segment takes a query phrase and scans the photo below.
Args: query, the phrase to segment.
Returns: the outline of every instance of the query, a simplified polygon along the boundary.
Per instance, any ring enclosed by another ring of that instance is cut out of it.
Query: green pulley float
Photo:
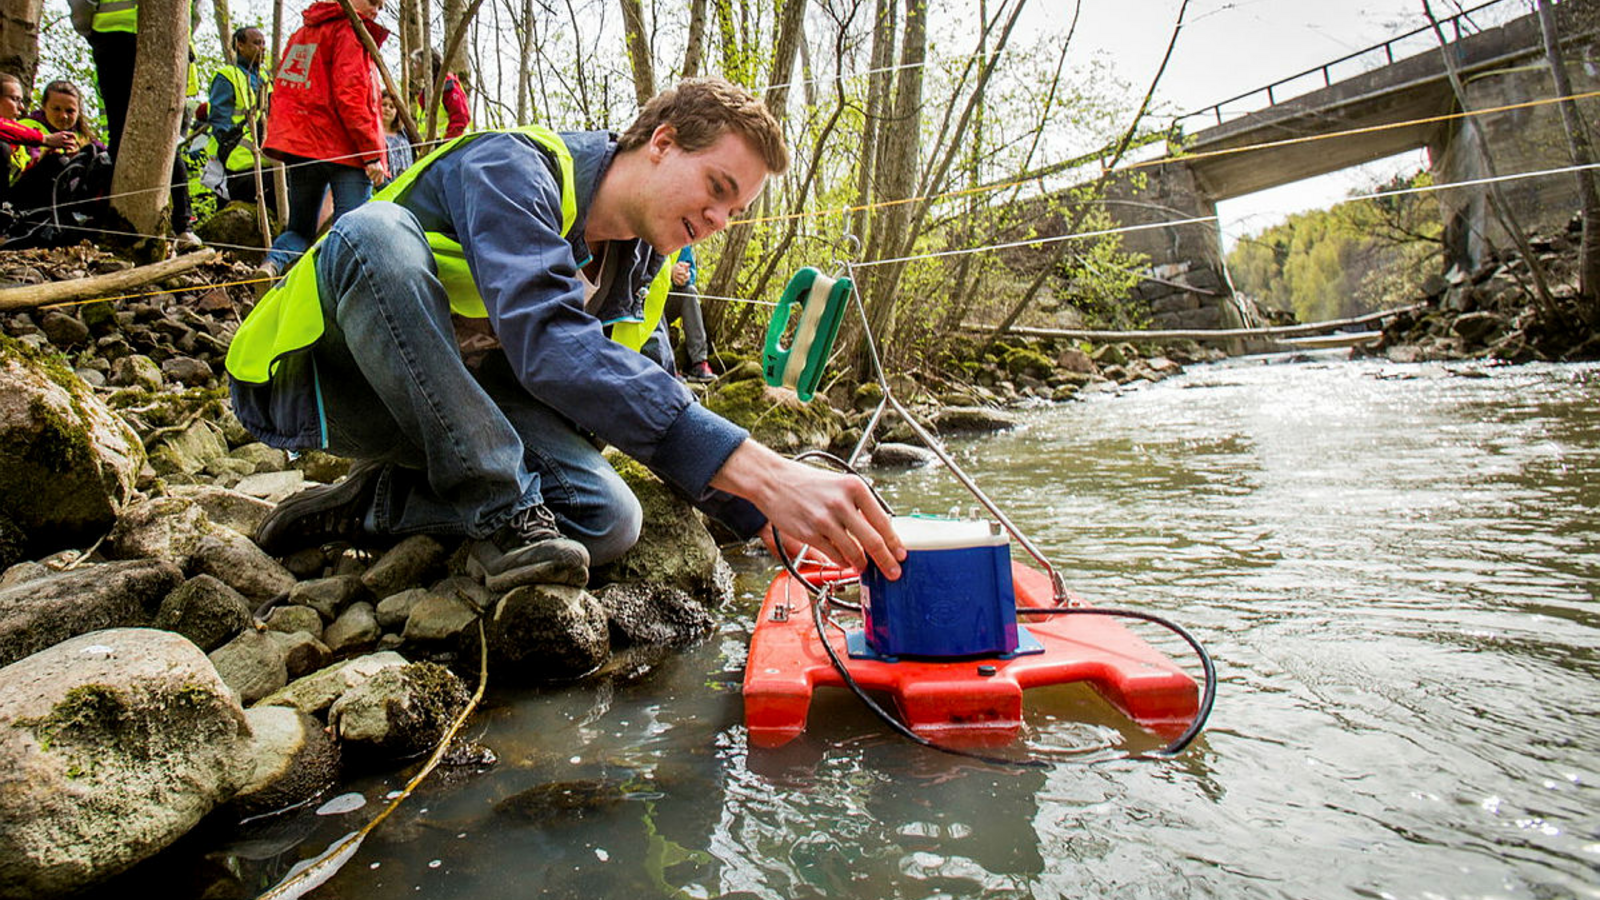
[[[820,383],[825,365],[831,353],[852,289],[852,281],[849,277],[830,278],[810,266],[799,270],[790,280],[772,317],[767,330],[763,360],[764,379],[768,385],[792,388],[802,402],[809,402]],[[801,306],[801,311],[788,347],[781,345],[795,306]]]

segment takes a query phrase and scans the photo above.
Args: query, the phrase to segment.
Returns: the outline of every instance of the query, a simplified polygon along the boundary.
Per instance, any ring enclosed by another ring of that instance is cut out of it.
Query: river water
[[[920,748],[895,737],[844,692],[821,692],[807,734],[779,752],[746,746],[739,689],[745,650],[768,568],[765,558],[740,556],[741,596],[710,641],[647,672],[564,689],[492,689],[471,733],[501,757],[491,769],[441,770],[375,832],[357,856],[316,897],[469,899],[510,897],[967,898],[987,897],[1600,898],[1600,366],[1397,365],[1261,358],[1200,367],[1155,386],[1026,411],[1017,432],[951,443],[961,463],[1091,602],[1156,611],[1186,625],[1213,654],[1222,683],[1208,731],[1178,759],[1128,758],[1160,745],[1080,687],[1032,691],[1019,752],[1049,761],[1045,770],[1000,768]],[[371,816],[406,772],[358,784],[369,805],[346,815],[298,814],[187,852],[253,893]],[[874,476],[898,511],[944,512],[971,500],[942,470]],[[1198,673],[1183,645],[1141,625],[1135,630]]]

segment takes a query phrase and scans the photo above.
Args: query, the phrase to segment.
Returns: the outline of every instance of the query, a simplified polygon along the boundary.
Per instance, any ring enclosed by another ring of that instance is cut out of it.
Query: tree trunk
[[[531,65],[526,62],[517,67],[516,115],[518,124],[527,124],[535,120],[530,116],[531,96]],[[533,0],[523,0],[521,9],[522,19],[517,30],[518,40],[518,59],[528,61],[532,59],[532,41],[534,25],[534,11]]]
[[[476,11],[467,12],[465,0],[445,0],[443,11],[444,34],[448,37],[456,34],[458,29],[465,29],[468,22]],[[456,73],[465,90],[469,90],[476,82],[476,76],[465,53],[460,50],[459,46],[453,54],[446,48],[443,65],[444,70]]]
[[[1538,12],[1547,59],[1550,66],[1557,96],[1564,98],[1558,105],[1568,139],[1573,165],[1581,167],[1575,174],[1582,204],[1582,235],[1580,247],[1580,292],[1585,319],[1592,326],[1600,326],[1600,194],[1597,190],[1593,169],[1586,168],[1592,164],[1593,155],[1586,127],[1572,98],[1573,90],[1560,44],[1550,0],[1538,0]]]
[[[15,75],[22,82],[24,97],[31,96],[38,63],[38,28],[43,8],[43,0],[0,0],[0,71]]]
[[[892,112],[880,139],[878,162],[878,198],[885,200],[904,200],[910,198],[917,183],[921,145],[921,121],[927,37],[925,0],[905,0],[905,26]],[[893,284],[897,282],[902,264],[895,263],[871,269],[862,285],[869,327],[873,335],[887,335],[892,329],[895,308]],[[870,260],[885,258],[901,249],[911,217],[912,204],[901,202],[879,208],[872,216],[871,235],[865,256]],[[858,358],[863,364],[868,363],[865,335],[859,335]],[[865,364],[858,371],[867,372]]]
[[[690,0],[690,18],[682,73],[681,77],[686,79],[697,77],[704,48],[706,13],[706,0]]]
[[[894,54],[897,12],[894,0],[877,0],[866,109],[863,120],[860,159],[858,165],[857,200],[858,209],[853,215],[851,232],[864,242],[868,240],[871,220],[865,207],[872,202],[877,193],[875,188],[878,134],[888,106],[892,81],[888,68]]]
[[[624,26],[626,43],[632,67],[634,88],[638,105],[641,109],[656,94],[651,47],[646,30],[643,11],[640,0],[619,0]]]
[[[189,5],[185,0],[143,0],[140,12],[149,22],[171,22],[173,27],[144,29],[139,33],[130,99],[112,186],[112,208],[136,234],[150,236],[163,234],[168,227],[170,183],[181,124],[188,57]],[[144,254],[156,259],[155,246],[146,243]],[[146,238],[160,244],[164,255],[164,239]]]
[[[222,55],[225,63],[232,65],[235,61],[232,34],[233,29],[228,6],[228,0],[213,0],[213,8],[214,18],[222,48]]]

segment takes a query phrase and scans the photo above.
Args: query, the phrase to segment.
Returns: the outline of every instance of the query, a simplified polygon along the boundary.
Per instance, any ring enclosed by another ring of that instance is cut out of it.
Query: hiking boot
[[[251,288],[255,296],[256,300],[260,300],[262,296],[276,284],[280,274],[278,267],[272,261],[268,260],[263,262],[252,271],[250,276],[253,281]]]
[[[581,587],[587,584],[589,557],[587,550],[581,543],[562,536],[553,515],[543,504],[517,511],[508,522],[487,539],[469,540],[467,570],[474,578],[481,578],[490,591],[502,593],[519,586],[536,583],[559,584]]]
[[[699,383],[708,383],[716,380],[716,376],[708,362],[703,360],[690,366],[686,377],[688,381]]]
[[[360,546],[374,537],[364,526],[365,516],[371,507],[382,465],[374,462],[360,462],[353,466],[345,478],[336,484],[313,487],[299,492],[281,502],[262,522],[256,531],[255,542],[272,556],[284,556],[306,548],[341,541]]]

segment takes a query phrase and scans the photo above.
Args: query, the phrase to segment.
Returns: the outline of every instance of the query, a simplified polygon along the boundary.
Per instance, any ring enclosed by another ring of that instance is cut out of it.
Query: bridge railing
[[[1354,52],[1255,89],[1180,116],[1174,120],[1174,128],[1192,123],[1201,128],[1213,127],[1315,90],[1333,86],[1332,69],[1359,59],[1375,60],[1375,65],[1391,65],[1397,61],[1395,51],[1398,46],[1421,35],[1428,35],[1431,43],[1434,39],[1432,25],[1426,25],[1372,46]],[[1439,21],[1446,36],[1458,41],[1476,29],[1470,17],[1492,7],[1499,7],[1523,0],[1488,0]],[[1321,75],[1321,85],[1283,96],[1289,85]],[[1235,103],[1265,96],[1266,103],[1243,108],[1227,109]]]

